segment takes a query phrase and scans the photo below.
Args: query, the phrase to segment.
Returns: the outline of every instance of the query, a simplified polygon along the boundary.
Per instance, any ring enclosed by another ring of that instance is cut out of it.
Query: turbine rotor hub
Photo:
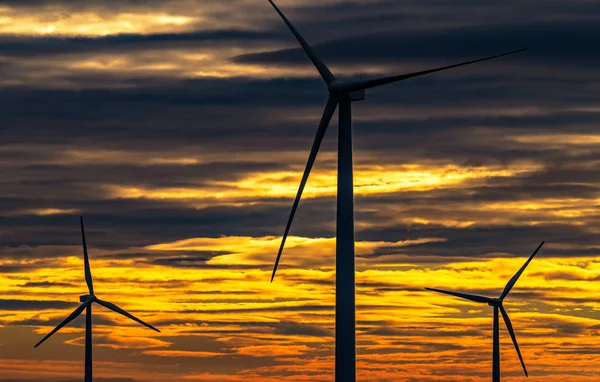
[[[502,304],[502,300],[498,299],[492,299],[492,301],[488,302],[488,305],[493,306],[500,306]]]
[[[344,94],[345,93],[343,89],[344,85],[347,82],[336,80],[332,82],[327,86],[329,94],[333,96],[340,96]]]
[[[353,102],[361,101],[365,99],[366,95],[366,92],[363,88],[362,90],[350,91],[348,90],[353,83],[349,81],[335,81],[328,85],[328,91],[331,97],[340,100],[348,98]]]

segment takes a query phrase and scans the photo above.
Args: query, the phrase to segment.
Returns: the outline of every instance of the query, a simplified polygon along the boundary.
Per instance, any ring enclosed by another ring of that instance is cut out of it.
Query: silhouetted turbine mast
[[[80,218],[82,239],[84,259],[84,271],[86,283],[89,291],[89,295],[80,296],[81,305],[74,310],[71,314],[46,336],[33,347],[37,347],[62,328],[81,314],[86,309],[85,353],[85,365],[84,382],[92,382],[92,305],[94,302],[135,321],[155,331],[160,332],[158,329],[134,316],[112,303],[98,299],[94,293],[92,277],[89,262],[83,222],[83,218]]]
[[[273,281],[290,228],[303,191],[316,158],[323,138],[336,109],[339,103],[338,156],[338,166],[336,252],[336,358],[335,376],[337,382],[355,382],[355,273],[354,256],[354,221],[353,188],[352,122],[351,103],[365,99],[365,90],[408,79],[500,57],[523,51],[523,49],[480,59],[424,71],[374,79],[353,81],[339,81],[273,1],[268,0],[292,32],[318,71],[327,86],[329,95],[312,147],[305,169],[284,233],[273,271],[271,281]]]
[[[508,330],[526,376],[528,375],[516,338],[512,324],[508,315],[503,306],[503,302],[505,298],[509,293],[525,269],[544,244],[544,242],[542,242],[516,274],[508,282],[499,298],[492,298],[481,296],[463,293],[448,291],[432,288],[425,288],[425,289],[469,300],[475,302],[486,303],[494,308],[493,335],[493,361],[492,382],[500,382],[500,354],[499,331],[499,312],[501,313],[506,326]]]

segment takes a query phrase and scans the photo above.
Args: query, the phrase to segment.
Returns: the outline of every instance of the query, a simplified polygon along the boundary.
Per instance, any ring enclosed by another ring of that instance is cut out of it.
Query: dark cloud
[[[31,268],[32,267],[24,266],[7,266],[4,265],[0,266],[0,273],[4,274],[5,273],[16,273],[20,272],[25,271]]]
[[[542,274],[538,273],[533,276],[541,276],[548,280],[555,280],[576,281],[596,281],[600,280],[600,276],[587,277],[587,276],[574,273],[564,272],[560,271],[551,272]]]
[[[27,282],[19,286],[26,287],[71,287],[75,284],[68,283],[56,282],[43,281],[41,282]]]
[[[73,308],[78,305],[72,302],[60,301],[45,301],[23,300],[18,300],[0,299],[0,310],[11,310],[18,311],[25,310],[29,311],[32,310],[41,310],[60,309]]]
[[[333,335],[331,331],[317,325],[308,324],[304,323],[300,323],[292,321],[282,321],[275,326],[278,333],[285,335],[302,336],[313,336],[320,337],[325,336],[329,337]]]
[[[52,328],[56,327],[61,322],[68,317],[69,313],[65,311],[64,317],[49,320],[47,319],[42,319],[37,316],[23,320],[11,321],[10,325],[21,326],[42,326]],[[108,318],[102,314],[94,313],[93,321],[96,326],[114,326],[119,325],[119,323]],[[82,329],[85,328],[85,312],[80,315],[80,316],[69,323],[69,327],[73,327]],[[73,303],[72,307],[79,305],[74,303]],[[49,332],[52,329],[48,329]]]
[[[101,1],[92,0],[83,4],[75,0],[3,0],[3,4],[12,7],[36,7],[44,5],[51,6],[59,5],[71,8],[74,10],[79,10],[88,6],[96,6],[100,5],[113,6],[129,6],[144,5],[144,6],[160,4],[166,1],[154,0],[99,0]]]
[[[205,49],[209,43],[213,48],[218,43],[222,48],[224,44],[236,45],[243,44],[253,41],[266,41],[279,39],[280,35],[268,32],[237,30],[223,30],[221,31],[211,31],[171,34],[133,35],[123,34],[114,36],[100,37],[4,37],[0,36],[0,54],[10,57],[27,58],[36,57],[40,59],[44,56],[54,56],[74,54],[97,53],[123,53],[135,51],[146,51],[172,49],[192,49],[197,48],[199,44]]]
[[[524,62],[546,63],[552,66],[564,65],[574,67],[586,66],[593,67],[600,61],[600,55],[589,50],[589,40],[600,37],[600,30],[596,20],[587,20],[576,23],[552,22],[478,26],[447,29],[412,31],[412,33],[400,33],[396,30],[360,36],[353,36],[318,44],[314,47],[332,64],[365,63],[396,63],[400,61],[428,60],[469,55],[485,55],[490,53],[514,50],[524,47],[530,47],[531,51],[523,54],[516,61],[522,66]],[[279,51],[244,55],[236,58],[237,62],[244,62],[278,64],[308,64],[304,52],[298,47]],[[502,64],[513,66],[515,61]]]
[[[468,337],[481,336],[484,334],[481,330],[475,329],[453,330],[441,330],[438,328],[431,328],[427,330],[421,327],[417,328],[398,328],[383,326],[365,330],[365,334],[369,334],[379,336],[406,337],[456,337],[458,338],[463,336]]]

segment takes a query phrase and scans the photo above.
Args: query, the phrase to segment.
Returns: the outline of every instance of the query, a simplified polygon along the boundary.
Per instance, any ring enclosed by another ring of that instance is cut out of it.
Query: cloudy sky
[[[83,315],[35,350],[32,346],[72,311],[85,290],[78,218],[84,215],[96,293],[163,330],[155,333],[100,307],[94,310],[94,375],[101,381],[287,381],[331,381],[334,363],[336,116],[331,126],[301,202],[275,283],[269,284],[272,265],[326,97],[325,86],[267,0],[0,0],[0,382],[76,381],[83,375]],[[357,278],[357,327],[358,379],[364,381],[486,381],[491,371],[491,308],[422,290],[427,286],[498,296],[505,284],[542,240],[547,242],[505,301],[532,381],[597,381],[600,370],[600,188],[600,50],[600,4],[590,0],[401,0],[282,0],[278,3],[339,77],[411,72],[527,47],[524,53],[368,91],[366,101],[354,105]],[[507,381],[523,381],[522,370],[505,328],[501,329],[503,377]]]

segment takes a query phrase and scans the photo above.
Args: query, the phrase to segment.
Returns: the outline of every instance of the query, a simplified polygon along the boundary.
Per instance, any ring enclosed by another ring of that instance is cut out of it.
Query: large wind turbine
[[[62,322],[33,347],[38,347],[51,336],[81,314],[86,309],[85,355],[85,367],[84,382],[92,382],[92,303],[97,303],[109,309],[133,320],[155,331],[160,332],[158,329],[134,316],[112,303],[98,299],[94,293],[92,278],[89,262],[86,242],[83,222],[83,218],[80,218],[82,239],[83,245],[85,279],[89,290],[89,295],[80,296],[81,305],[77,308]]]
[[[493,363],[492,382],[500,382],[500,354],[499,331],[499,310],[501,313],[505,323],[511,337],[526,376],[528,375],[516,338],[511,321],[503,306],[503,301],[533,258],[543,246],[544,242],[542,242],[516,274],[508,282],[499,298],[492,298],[481,296],[449,291],[441,290],[433,288],[425,288],[425,289],[466,299],[474,302],[485,303],[493,307],[494,309],[493,332]]]
[[[290,228],[304,188],[317,155],[324,136],[334,112],[339,104],[338,152],[338,167],[336,253],[336,356],[335,376],[337,382],[355,382],[355,291],[353,177],[352,140],[352,123],[351,102],[365,99],[365,90],[415,77],[487,60],[519,52],[523,49],[480,59],[418,72],[374,79],[354,81],[339,81],[272,0],[268,0],[292,32],[318,71],[327,86],[329,95],[304,172],[284,233],[273,271],[271,281],[273,281]]]

